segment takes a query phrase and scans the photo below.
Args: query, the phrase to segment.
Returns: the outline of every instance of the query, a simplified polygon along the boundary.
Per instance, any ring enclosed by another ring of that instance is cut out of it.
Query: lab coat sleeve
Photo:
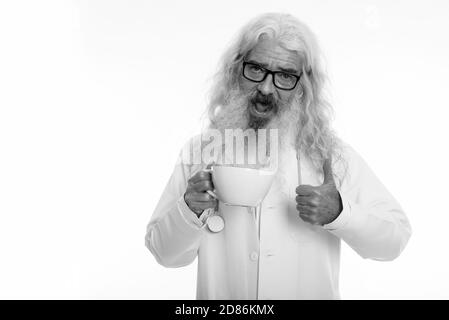
[[[177,163],[154,211],[146,231],[145,242],[146,246],[151,252],[159,263],[166,267],[179,267],[187,265],[193,262],[197,255],[204,225],[193,211],[191,211],[185,202],[184,195],[190,175],[191,167],[182,163],[179,157]]]
[[[367,164],[349,145],[347,149],[347,170],[339,191],[342,199],[343,209],[339,216],[336,220],[324,226],[327,230],[342,239],[362,257],[382,261],[393,260],[401,254],[411,235],[411,227],[409,221],[400,205],[379,180]]]

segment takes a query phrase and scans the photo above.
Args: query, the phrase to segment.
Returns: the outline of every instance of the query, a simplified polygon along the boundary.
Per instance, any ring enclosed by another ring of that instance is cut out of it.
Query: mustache
[[[265,105],[269,105],[273,107],[275,107],[277,106],[277,102],[273,95],[271,94],[267,95],[263,95],[259,93],[257,93],[250,99],[251,103],[255,104],[256,103],[264,104]]]

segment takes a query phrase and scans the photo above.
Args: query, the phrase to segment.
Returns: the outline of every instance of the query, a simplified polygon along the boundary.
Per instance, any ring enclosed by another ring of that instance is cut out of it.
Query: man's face
[[[262,127],[268,123],[272,118],[282,112],[281,108],[291,102],[293,98],[301,89],[299,81],[293,90],[284,90],[276,87],[273,82],[273,74],[268,74],[263,82],[254,82],[247,79],[241,74],[239,79],[240,89],[242,93],[249,97],[248,106],[251,127]],[[263,39],[251,50],[245,59],[245,61],[256,64],[271,71],[284,71],[299,76],[301,71],[300,58],[296,52],[285,49],[279,45],[277,41],[270,39]]]

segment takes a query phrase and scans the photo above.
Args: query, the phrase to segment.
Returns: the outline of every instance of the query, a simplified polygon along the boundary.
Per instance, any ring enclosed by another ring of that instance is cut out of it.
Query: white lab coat
[[[411,234],[409,221],[398,203],[377,178],[361,157],[350,147],[345,144],[344,153],[347,163],[347,171],[337,163],[333,164],[334,175],[343,178],[337,184],[343,203],[343,210],[337,219],[325,226],[313,226],[301,220],[296,209],[295,189],[298,185],[298,169],[296,153],[293,149],[286,154],[287,161],[282,168],[286,173],[286,180],[276,179],[260,208],[260,225],[251,209],[226,205],[219,203],[218,214],[224,218],[225,228],[219,233],[211,232],[186,205],[183,196],[186,190],[188,179],[206,166],[202,165],[187,165],[178,161],[147,227],[145,244],[161,265],[168,267],[180,267],[190,264],[198,256],[197,299],[340,299],[339,286],[340,240],[344,241],[364,258],[386,261],[396,258],[404,248]],[[301,184],[320,185],[323,181],[322,171],[316,171],[305,156],[300,154]]]

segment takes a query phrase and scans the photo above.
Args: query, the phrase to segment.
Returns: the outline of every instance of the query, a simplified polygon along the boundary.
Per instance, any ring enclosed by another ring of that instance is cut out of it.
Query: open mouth
[[[250,111],[254,116],[261,118],[266,118],[270,117],[272,113],[274,108],[270,105],[264,104],[257,102],[251,104]]]

